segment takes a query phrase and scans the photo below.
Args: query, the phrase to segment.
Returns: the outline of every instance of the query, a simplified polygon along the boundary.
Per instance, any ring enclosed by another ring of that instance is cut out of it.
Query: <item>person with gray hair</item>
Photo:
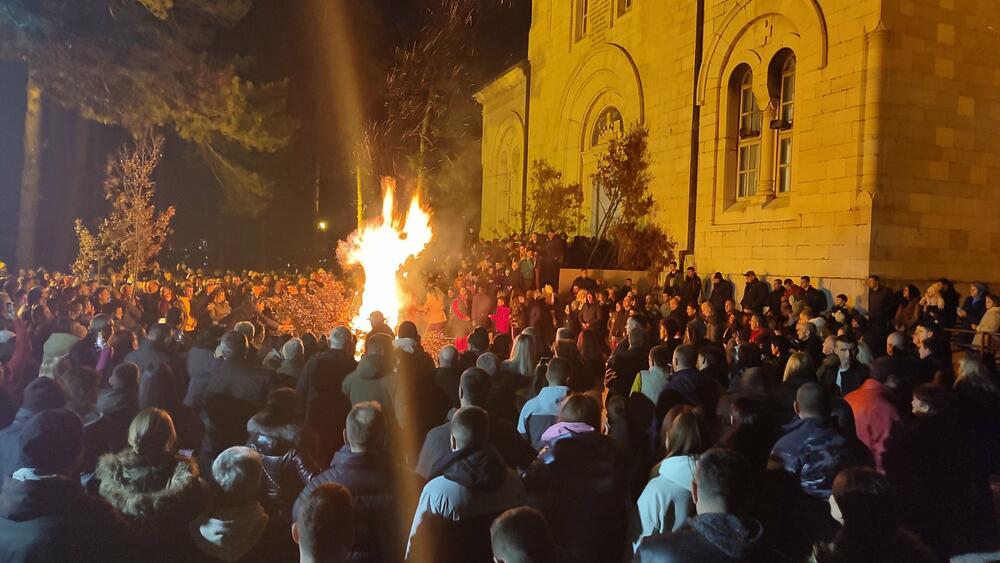
[[[319,437],[317,459],[327,460],[344,445],[343,436],[344,422],[352,405],[341,392],[341,386],[347,375],[355,370],[357,365],[354,355],[356,346],[353,334],[347,327],[339,326],[330,331],[330,348],[310,357],[303,368],[297,383],[296,388],[301,412],[305,413],[305,424],[316,432]]]
[[[223,450],[211,465],[214,493],[211,503],[190,524],[190,545],[179,546],[180,553],[176,553],[172,560],[200,560],[206,556],[221,561],[288,561],[294,559],[296,551],[286,523],[269,516],[260,503],[261,483],[263,469],[260,455],[248,447],[236,446]]]

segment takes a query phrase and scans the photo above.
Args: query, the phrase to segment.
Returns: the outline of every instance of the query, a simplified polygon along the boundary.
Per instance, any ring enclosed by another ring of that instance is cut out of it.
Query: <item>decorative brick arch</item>
[[[578,64],[572,73],[562,96],[563,103],[557,117],[558,121],[554,124],[558,132],[556,139],[558,150],[577,155],[584,146],[585,128],[594,118],[594,112],[599,112],[606,106],[615,106],[620,110],[627,123],[645,121],[643,87],[637,66],[629,53],[620,45],[608,43],[592,50],[590,54]]]
[[[699,73],[697,87],[697,98],[699,106],[705,103],[707,91],[711,88],[718,87],[727,79],[723,71],[728,67],[736,44],[742,35],[757,22],[770,16],[782,17],[792,22],[798,34],[808,42],[818,41],[818,49],[795,50],[799,66],[804,69],[823,69],[827,63],[829,37],[825,19],[817,0],[742,0],[722,18],[719,29],[705,52],[704,62]]]

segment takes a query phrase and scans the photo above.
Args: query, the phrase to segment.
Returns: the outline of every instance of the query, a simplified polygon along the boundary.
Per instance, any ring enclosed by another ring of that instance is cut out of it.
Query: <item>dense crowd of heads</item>
[[[1000,471],[1000,410],[995,353],[1000,344],[1000,304],[985,284],[972,283],[964,300],[948,280],[893,290],[870,276],[865,306],[814,286],[811,278],[763,280],[747,270],[740,291],[720,272],[703,281],[694,268],[670,268],[658,283],[606,282],[583,270],[567,271],[587,251],[552,233],[478,243],[430,275],[425,294],[413,295],[397,327],[375,313],[366,327],[329,327],[329,334],[294,333],[271,307],[282,295],[316,292],[322,276],[248,272],[211,275],[183,269],[144,272],[136,282],[115,273],[98,281],[31,270],[0,279],[0,559],[7,561],[503,561],[507,562],[718,561],[931,561],[994,546],[998,536],[989,476]],[[448,336],[427,350],[430,333]]]

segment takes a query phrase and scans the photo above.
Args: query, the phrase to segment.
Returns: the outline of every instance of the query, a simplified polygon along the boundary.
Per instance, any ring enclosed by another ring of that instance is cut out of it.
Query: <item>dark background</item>
[[[353,49],[348,53],[326,53],[335,27],[311,20],[305,2],[282,0],[257,0],[250,14],[235,28],[222,33],[217,49],[249,55],[255,60],[251,80],[289,79],[288,112],[300,125],[292,144],[275,155],[262,155],[257,164],[275,184],[273,203],[257,217],[232,217],[221,213],[221,193],[214,179],[190,146],[165,130],[164,158],[155,176],[158,184],[157,203],[176,206],[174,232],[160,260],[218,267],[275,268],[312,262],[317,257],[331,259],[336,242],[356,227],[354,164],[342,131],[343,109],[329,92],[350,86],[332,61],[354,63],[362,121],[379,117],[385,105],[385,76],[392,64],[394,50],[417,39],[428,8],[439,0],[349,0],[345,5]],[[90,122],[52,103],[44,103],[43,118],[42,197],[37,225],[40,265],[66,270],[77,253],[72,221],[78,217],[91,224],[108,210],[101,188],[107,156],[131,138],[125,130]],[[23,150],[26,70],[22,64],[0,61],[0,261],[13,262]],[[484,0],[476,22],[475,56],[457,52],[484,82],[525,55],[530,14],[530,0]],[[435,217],[439,222],[475,228],[478,223],[479,200],[471,200],[461,217]],[[330,225],[326,233],[318,233],[313,209],[318,184],[320,217]],[[481,185],[481,176],[472,176],[469,184]],[[365,185],[373,194],[377,187]]]

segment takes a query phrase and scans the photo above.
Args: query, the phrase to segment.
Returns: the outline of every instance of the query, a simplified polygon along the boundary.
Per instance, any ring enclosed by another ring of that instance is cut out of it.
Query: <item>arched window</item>
[[[739,97],[738,130],[738,147],[736,197],[747,197],[755,195],[759,178],[761,144],[761,111],[752,87],[753,83],[753,74],[749,68],[744,68],[737,84]]]
[[[602,110],[595,122],[590,137],[590,146],[593,147],[607,142],[608,135],[613,134],[619,135],[623,133],[623,124],[621,114],[617,108],[611,106]]]
[[[786,193],[791,190],[792,182],[792,157],[794,113],[795,78],[796,61],[794,54],[790,53],[785,54],[783,62],[780,67],[780,76],[778,76],[779,92],[779,107],[778,118],[780,122],[776,136],[777,174],[777,193]]]

